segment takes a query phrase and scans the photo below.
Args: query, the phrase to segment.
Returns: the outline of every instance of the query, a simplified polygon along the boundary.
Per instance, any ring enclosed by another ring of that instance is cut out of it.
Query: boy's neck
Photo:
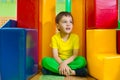
[[[70,34],[62,33],[60,31],[60,35],[63,40],[66,41],[69,39]]]

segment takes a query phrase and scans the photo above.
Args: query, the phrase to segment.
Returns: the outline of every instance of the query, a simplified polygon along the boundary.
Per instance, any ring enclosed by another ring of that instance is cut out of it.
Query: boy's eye
[[[63,21],[63,23],[67,23],[67,21]]]
[[[70,21],[70,23],[73,23],[73,21]]]
[[[63,21],[63,23],[67,23],[67,21]],[[70,23],[73,23],[73,21],[70,21]]]

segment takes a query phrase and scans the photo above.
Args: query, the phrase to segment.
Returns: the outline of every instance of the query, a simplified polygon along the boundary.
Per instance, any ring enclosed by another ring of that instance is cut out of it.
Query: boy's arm
[[[65,60],[64,59],[64,63],[68,64],[74,60],[77,56],[79,51],[79,49],[74,49],[73,51],[73,55],[69,58]]]
[[[63,63],[68,64],[73,61],[76,57],[78,55],[79,49],[74,49],[73,51],[73,55],[69,58],[63,61],[61,59],[58,55],[58,49],[53,48],[53,56],[59,64]]]
[[[53,56],[59,64],[63,62],[62,61],[58,55],[58,49],[53,48]]]
[[[58,49],[53,49],[53,56],[60,65],[59,68],[59,73],[62,75],[68,75],[69,71],[71,71],[71,69],[65,62],[64,64],[64,60],[63,62],[60,57],[58,55]]]
[[[74,49],[73,51],[73,55],[69,58],[63,61],[60,65],[59,70],[60,74],[68,76],[66,75],[69,75],[70,71],[71,73],[71,68],[66,64],[68,64],[74,60],[78,54],[79,49],[78,51],[78,49]]]

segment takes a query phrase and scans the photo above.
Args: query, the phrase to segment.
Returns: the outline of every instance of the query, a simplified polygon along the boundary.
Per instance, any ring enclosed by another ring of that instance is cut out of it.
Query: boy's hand
[[[71,72],[71,68],[64,62],[62,62],[59,67],[59,73],[62,75],[68,76],[70,73]]]

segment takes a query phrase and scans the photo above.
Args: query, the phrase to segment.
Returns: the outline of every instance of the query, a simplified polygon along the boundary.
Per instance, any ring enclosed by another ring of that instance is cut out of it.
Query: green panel
[[[0,16],[16,16],[17,12],[16,8],[17,10],[17,5],[16,1],[10,0],[12,1],[0,1]]]
[[[66,0],[66,10],[67,12],[71,12],[71,0]]]
[[[57,14],[62,11],[65,11],[65,0],[56,0],[56,14]]]
[[[120,20],[118,20],[118,29],[120,29]]]

